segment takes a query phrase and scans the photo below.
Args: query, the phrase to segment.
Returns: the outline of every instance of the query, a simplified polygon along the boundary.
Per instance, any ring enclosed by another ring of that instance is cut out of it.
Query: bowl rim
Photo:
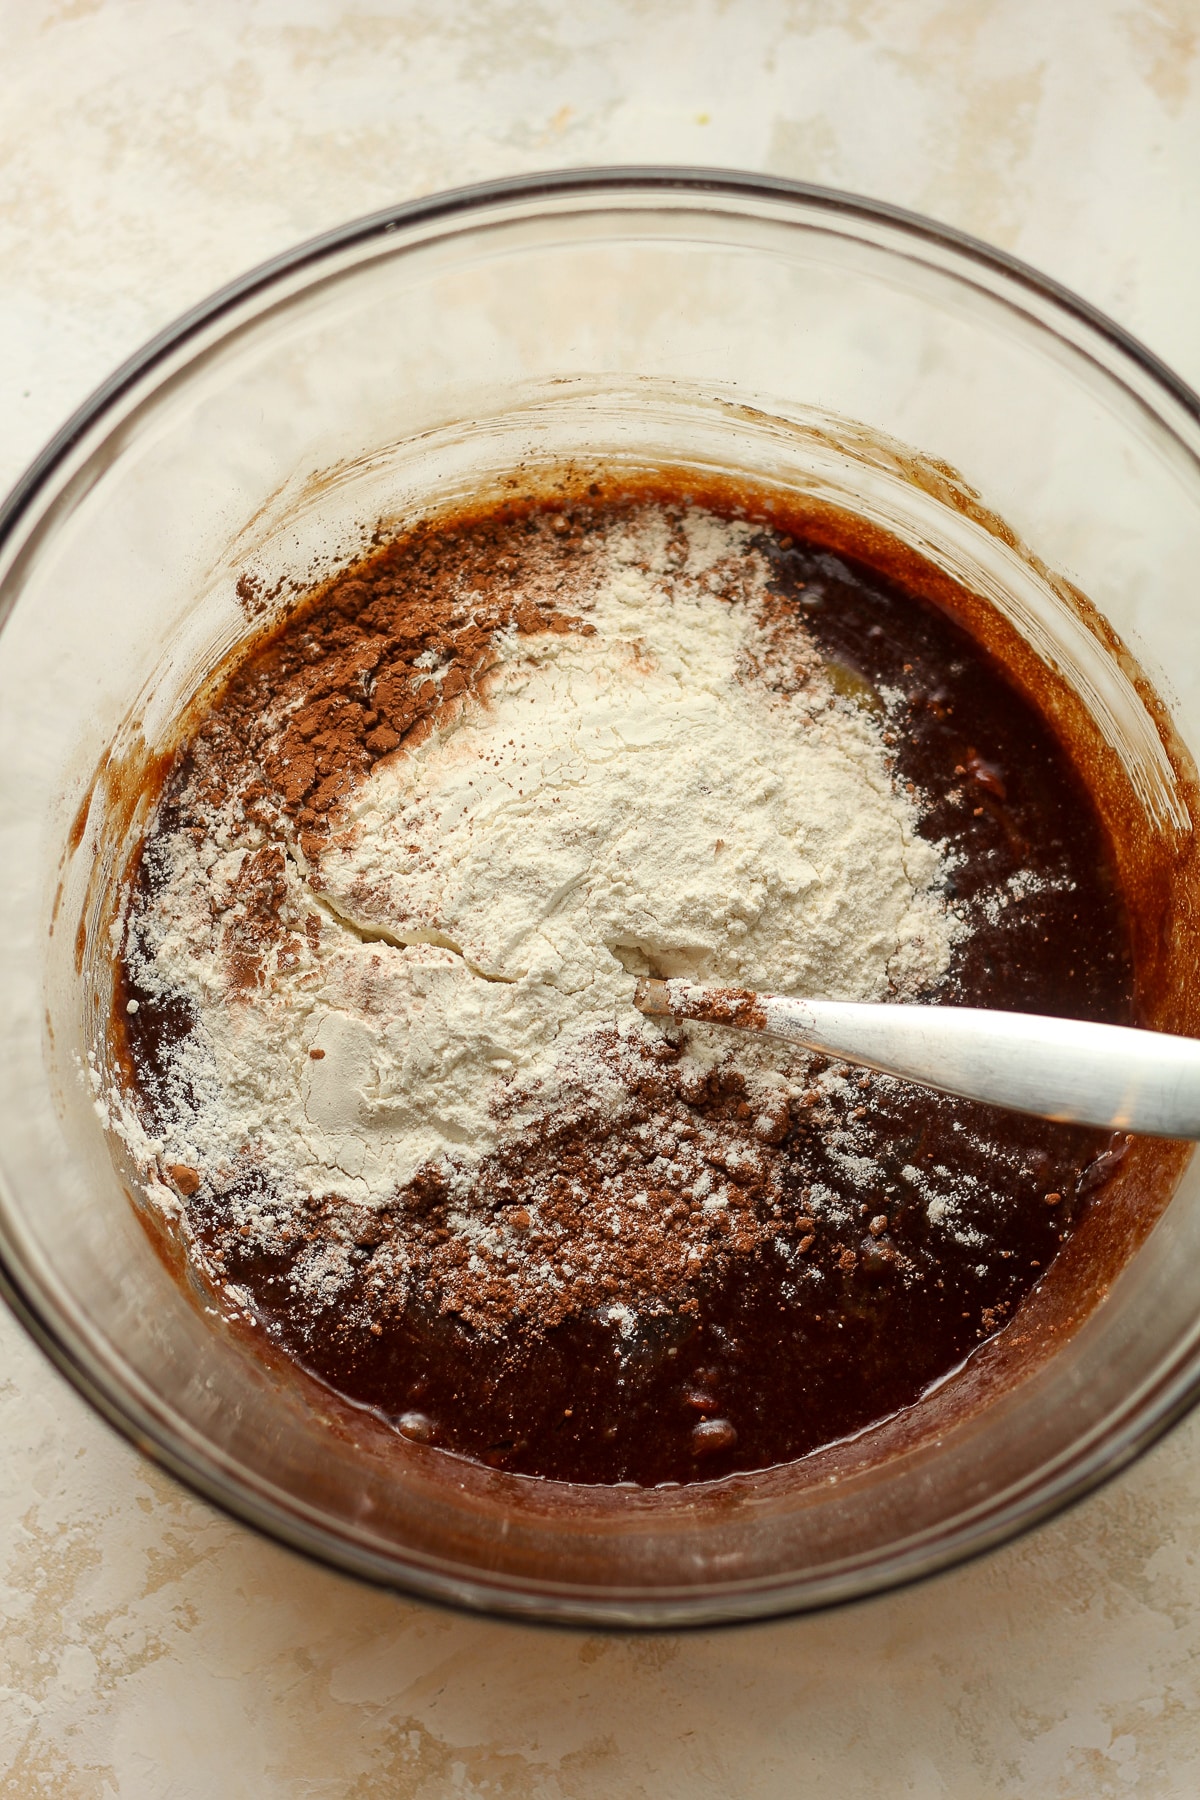
[[[749,1589],[701,1587],[692,1593],[599,1594],[513,1588],[484,1573],[439,1571],[399,1556],[384,1558],[276,1506],[249,1485],[197,1464],[186,1436],[131,1392],[113,1392],[89,1365],[66,1322],[48,1315],[36,1285],[0,1231],[0,1294],[19,1322],[80,1396],[135,1447],[197,1494],[270,1540],[347,1575],[429,1602],[517,1621],[595,1630],[676,1630],[745,1624],[868,1601],[973,1560],[1072,1507],[1140,1456],[1200,1401],[1200,1357],[1185,1352],[1111,1430],[1082,1448],[1036,1488],[1011,1496],[981,1518],[969,1515],[938,1541],[913,1543],[871,1568],[866,1583],[853,1567],[809,1585],[787,1575]],[[999,278],[1094,335],[1200,426],[1200,396],[1137,338],[1070,289],[1016,257],[965,232],[889,202],[788,178],[729,169],[665,165],[606,165],[542,171],[472,183],[379,209],[309,238],[252,267],[176,317],[123,362],[71,413],[0,501],[0,557],[42,492],[85,437],[162,363],[249,299],[342,253],[400,232],[534,201],[630,196],[792,203],[809,211],[880,226]],[[7,621],[11,600],[0,601],[0,631]]]

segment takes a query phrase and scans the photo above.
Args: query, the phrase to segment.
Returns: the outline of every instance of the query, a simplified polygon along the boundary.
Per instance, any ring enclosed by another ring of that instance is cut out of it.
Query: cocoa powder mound
[[[234,828],[265,845],[295,845],[314,863],[337,821],[338,808],[381,758],[420,744],[470,693],[482,690],[497,658],[498,633],[590,632],[590,625],[561,606],[575,560],[588,551],[606,519],[586,506],[557,510],[529,505],[458,522],[452,530],[424,522],[301,606],[237,668],[180,756],[165,784],[159,827],[206,833],[220,809],[233,809]],[[248,862],[239,896],[254,919],[233,949],[239,983],[252,984],[258,958],[279,939],[277,855],[258,852]]]
[[[181,825],[205,829],[215,809],[236,798],[246,819],[272,838],[297,839],[317,856],[340,804],[380,757],[421,742],[460,699],[486,683],[498,632],[588,632],[591,627],[559,605],[575,561],[600,526],[595,514],[579,509],[463,520],[451,532],[423,523],[298,609],[238,668],[196,733],[166,792]]]
[[[470,1212],[490,1212],[494,1229],[485,1237],[463,1240],[464,1206],[448,1185],[423,1197],[424,1211],[405,1206],[405,1223],[425,1303],[460,1316],[477,1330],[494,1332],[520,1314],[539,1332],[552,1329],[570,1314],[627,1306],[695,1313],[697,1288],[726,1275],[735,1259],[748,1258],[780,1222],[781,1172],[769,1147],[787,1132],[791,1117],[786,1096],[767,1115],[748,1102],[745,1079],[732,1069],[701,1073],[681,1060],[679,1044],[622,1046],[614,1035],[592,1053],[609,1056],[621,1075],[625,1098],[612,1112],[550,1119],[536,1135],[504,1145],[481,1166],[471,1187]]]
[[[465,1189],[449,1169],[428,1165],[381,1211],[368,1213],[333,1198],[312,1200],[302,1234],[286,1245],[269,1213],[264,1233],[243,1223],[264,1202],[251,1175],[218,1192],[207,1186],[190,1209],[193,1225],[220,1274],[236,1276],[247,1255],[265,1249],[289,1265],[334,1253],[329,1306],[316,1308],[315,1329],[359,1333],[416,1301],[425,1313],[453,1317],[484,1338],[497,1338],[517,1323],[539,1338],[573,1315],[610,1316],[618,1326],[635,1309],[693,1315],[701,1293],[772,1242],[807,1260],[827,1226],[826,1260],[845,1249],[833,1217],[814,1217],[796,1156],[809,1138],[812,1119],[834,1116],[816,1089],[793,1101],[784,1090],[752,1096],[743,1074],[728,1066],[707,1067],[691,1058],[679,1034],[630,1045],[613,1034],[592,1050],[620,1074],[624,1096],[616,1106],[551,1117],[483,1160]]]

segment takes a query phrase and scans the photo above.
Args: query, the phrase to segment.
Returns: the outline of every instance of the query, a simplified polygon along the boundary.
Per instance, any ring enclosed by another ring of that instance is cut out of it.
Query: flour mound
[[[231,1172],[252,1163],[287,1205],[316,1193],[377,1208],[431,1164],[463,1182],[482,1159],[542,1118],[624,1103],[619,1047],[653,1044],[657,1030],[631,1007],[636,974],[686,975],[769,991],[850,1000],[909,998],[937,987],[962,927],[945,903],[940,851],[919,834],[919,803],[896,782],[877,716],[836,693],[801,626],[781,641],[762,621],[769,571],[748,527],[697,510],[673,516],[652,508],[612,521],[574,565],[564,603],[587,625],[582,631],[497,632],[487,677],[441,713],[423,741],[385,755],[350,790],[333,833],[312,852],[250,843],[219,807],[207,832],[169,834],[158,844],[160,878],[142,913],[133,954],[148,985],[187,996],[195,1021],[162,1085],[150,1146],[163,1162]],[[250,857],[272,857],[273,902],[287,929],[251,986],[231,976]],[[690,1056],[740,1068],[761,1087],[784,1079],[755,1044],[698,1028],[689,1035]]]

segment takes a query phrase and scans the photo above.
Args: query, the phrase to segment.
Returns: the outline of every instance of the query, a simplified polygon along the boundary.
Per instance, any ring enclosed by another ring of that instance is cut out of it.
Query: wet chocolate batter
[[[1120,1160],[1126,1140],[1020,1117],[864,1073],[832,1087],[820,1082],[761,1138],[736,1075],[713,1076],[698,1090],[682,1077],[670,1027],[629,1110],[602,1135],[548,1129],[496,1153],[485,1172],[497,1206],[518,1217],[524,1184],[563,1176],[563,1185],[649,1158],[643,1128],[651,1116],[683,1135],[699,1121],[719,1121],[732,1147],[743,1137],[769,1160],[771,1182],[747,1185],[729,1218],[710,1227],[722,1239],[687,1304],[645,1314],[627,1335],[587,1309],[537,1333],[519,1316],[487,1334],[439,1303],[436,1283],[394,1308],[368,1302],[373,1269],[395,1239],[426,1246],[431,1269],[446,1251],[448,1194],[435,1178],[417,1183],[381,1215],[314,1198],[311,1231],[353,1246],[354,1283],[338,1309],[317,1315],[288,1291],[298,1243],[250,1252],[210,1191],[180,1179],[196,1253],[218,1277],[244,1287],[270,1340],[322,1382],[394,1422],[403,1435],[519,1473],[584,1483],[685,1483],[786,1461],[860,1430],[911,1403],[1010,1318]],[[965,631],[920,596],[786,529],[786,521],[761,538],[774,570],[771,606],[780,625],[802,619],[843,691],[871,707],[883,689],[903,697],[889,709],[888,735],[899,775],[928,797],[923,832],[953,849],[955,899],[974,910],[940,1000],[1133,1023],[1134,974],[1126,914],[1103,831],[1087,793],[1049,726]],[[143,1091],[190,1025],[183,1001],[158,1005],[125,979],[117,1003],[131,1075]],[[846,1186],[835,1151],[851,1128],[857,1150],[879,1166],[877,1190],[855,1193],[857,1228],[824,1229],[811,1195]],[[386,549],[341,593],[338,631],[397,587],[396,557]],[[646,1258],[694,1208],[660,1168]],[[956,1193],[960,1235],[931,1242],[930,1195]],[[584,498],[565,511],[564,555],[611,502]],[[359,730],[355,751],[386,727],[385,749],[400,740],[377,704]],[[286,666],[292,623],[260,655]],[[320,821],[303,795],[290,814],[303,831]],[[154,882],[153,853],[146,854],[137,879]],[[186,756],[174,776],[175,792],[186,789]],[[306,614],[310,644],[321,618]],[[500,531],[525,527],[511,512]]]

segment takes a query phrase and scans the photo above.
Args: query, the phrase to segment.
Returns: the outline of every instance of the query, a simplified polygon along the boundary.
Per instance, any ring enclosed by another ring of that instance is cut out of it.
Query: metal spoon
[[[1200,1139],[1200,1041],[1150,1031],[1036,1015],[931,1005],[865,1004],[793,999],[679,979],[640,979],[633,1003],[645,1014],[713,1023],[784,1039],[809,1049],[946,1092],[1047,1118],[1169,1138]]]

